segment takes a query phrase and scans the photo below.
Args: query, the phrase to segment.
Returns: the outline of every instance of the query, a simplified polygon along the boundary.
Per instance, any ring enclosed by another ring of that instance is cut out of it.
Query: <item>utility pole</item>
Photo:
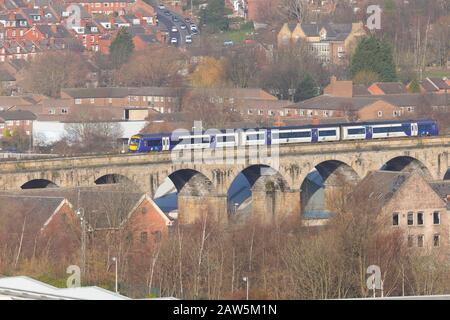
[[[80,189],[78,189],[78,193],[77,204],[78,208],[76,212],[80,219],[81,223],[81,271],[82,277],[84,280],[86,269],[86,227],[85,212],[84,208],[80,207]]]
[[[115,263],[115,292],[118,293],[119,293],[118,290],[118,259],[116,257],[112,257],[112,261],[116,262]]]
[[[243,281],[247,282],[246,283],[246,300],[249,300],[249,278],[247,277],[243,277]]]
[[[77,211],[77,214],[80,218],[82,230],[81,239],[81,264],[82,276],[84,279],[86,268],[86,228],[85,213],[83,208],[79,208]]]

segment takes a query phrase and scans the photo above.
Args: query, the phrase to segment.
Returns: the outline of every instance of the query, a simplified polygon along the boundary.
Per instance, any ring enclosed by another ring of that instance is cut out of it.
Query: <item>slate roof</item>
[[[358,110],[379,100],[382,100],[399,107],[420,106],[449,106],[450,100],[446,98],[444,94],[419,94],[421,93],[414,94],[408,93],[406,94],[380,95],[359,96],[349,97],[336,97],[329,95],[322,95],[290,105],[289,108],[308,109],[317,109],[340,110],[345,106],[351,110]]]
[[[2,120],[6,121],[13,120],[36,120],[37,116],[33,113],[31,111],[21,110],[12,110],[10,111],[0,111],[0,121]]]
[[[103,229],[118,228],[144,193],[138,192],[130,192],[126,191],[119,186],[110,185],[102,186],[78,188],[57,188],[29,189],[13,192],[3,192],[3,194],[14,196],[20,195],[33,196],[37,199],[41,198],[44,199],[48,197],[56,197],[69,200],[67,201],[73,205],[74,209],[83,208],[85,213],[86,218],[90,227],[94,229]]]
[[[96,88],[70,88],[62,89],[62,92],[68,95],[73,98],[121,98],[125,97],[129,95],[156,95],[167,96],[174,95],[175,88],[165,87],[108,87],[110,88],[102,87]]]
[[[446,201],[447,205],[447,210],[450,210],[450,180],[445,180],[447,181],[443,181],[431,182],[430,185],[433,189],[440,197]]]
[[[358,85],[353,85],[353,96],[369,96],[371,95],[369,91],[368,92],[368,87],[362,84]]]
[[[378,83],[374,83],[386,94],[397,94],[408,93],[406,86],[403,83],[399,82],[376,82]]]
[[[17,216],[17,221],[22,220],[26,215],[27,219],[27,235],[29,235],[33,238],[41,229],[58,207],[64,202],[64,198],[60,197],[40,197],[21,195],[20,196],[12,195],[0,194],[0,220],[4,221],[3,218],[7,216]]]
[[[392,199],[395,194],[411,176],[411,173],[405,172],[384,171],[380,170],[381,171],[371,171],[365,178],[364,177],[351,194],[350,198],[357,201],[364,199],[366,201],[365,205],[371,208],[372,212],[378,213]]]

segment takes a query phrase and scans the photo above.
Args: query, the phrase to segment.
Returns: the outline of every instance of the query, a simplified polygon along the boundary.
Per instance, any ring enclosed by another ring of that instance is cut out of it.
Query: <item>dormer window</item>
[[[321,30],[320,34],[320,38],[321,40],[325,40],[327,35],[325,30],[323,30],[325,29]]]

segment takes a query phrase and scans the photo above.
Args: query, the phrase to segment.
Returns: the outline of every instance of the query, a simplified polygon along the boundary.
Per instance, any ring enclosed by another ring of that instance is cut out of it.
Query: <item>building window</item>
[[[412,225],[414,224],[414,217],[413,212],[408,212],[407,217],[407,225],[411,226]]]
[[[398,226],[399,224],[399,214],[397,213],[393,213],[393,218],[392,223],[394,226]]]
[[[90,103],[93,104],[95,103],[95,99],[94,98],[90,98]]]
[[[439,225],[440,223],[440,212],[436,211],[434,212],[433,213],[433,224],[435,225]]]
[[[108,98],[108,103],[110,103],[110,105],[113,101],[113,99],[112,98]]]
[[[424,224],[423,217],[424,216],[423,212],[418,212],[417,215],[417,225],[422,225]]]
[[[435,234],[433,237],[433,246],[435,247],[439,247],[440,245],[440,236],[439,234]]]
[[[413,247],[414,242],[414,238],[411,234],[410,236],[409,234],[407,242],[408,247]]]
[[[154,238],[155,243],[156,242],[160,242],[162,237],[161,231],[157,230],[158,231],[153,231],[152,234]]]
[[[81,104],[82,103],[82,99],[75,99],[75,104]]]
[[[424,246],[424,235],[418,235],[417,239],[418,241],[418,247],[420,247],[420,248]]]
[[[61,111],[62,114],[67,114],[68,112],[69,111],[65,108],[62,108]]]
[[[247,112],[250,116],[253,112],[251,109],[248,109]]]
[[[383,116],[383,112],[382,111],[378,111],[378,117],[382,117]]]
[[[148,239],[148,233],[146,232],[141,232],[140,237],[142,243],[146,243]]]

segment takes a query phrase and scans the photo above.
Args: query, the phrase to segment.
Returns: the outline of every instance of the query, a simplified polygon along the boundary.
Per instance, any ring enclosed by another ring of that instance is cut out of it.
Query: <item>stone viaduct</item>
[[[353,183],[364,177],[369,171],[382,169],[395,171],[412,170],[419,170],[430,180],[450,179],[450,135],[439,137],[409,138],[382,140],[360,141],[289,145],[267,150],[265,158],[247,151],[243,153],[236,149],[231,150],[231,160],[224,161],[224,155],[211,151],[200,161],[174,162],[171,153],[104,155],[4,162],[0,164],[0,190],[9,190],[44,187],[51,185],[63,187],[91,186],[105,183],[128,182],[131,189],[147,192],[154,197],[157,189],[168,176],[178,190],[178,208],[180,222],[189,223],[195,220],[203,212],[212,212],[216,218],[224,222],[228,217],[228,208],[227,193],[234,180],[240,173],[244,174],[252,187],[252,211],[266,221],[272,221],[277,216],[292,214],[300,215],[302,201],[306,201],[302,184],[309,173],[315,168],[323,178],[326,191],[341,187],[346,183]],[[184,152],[183,157],[194,158],[202,151]],[[274,166],[274,159],[279,162]]]

